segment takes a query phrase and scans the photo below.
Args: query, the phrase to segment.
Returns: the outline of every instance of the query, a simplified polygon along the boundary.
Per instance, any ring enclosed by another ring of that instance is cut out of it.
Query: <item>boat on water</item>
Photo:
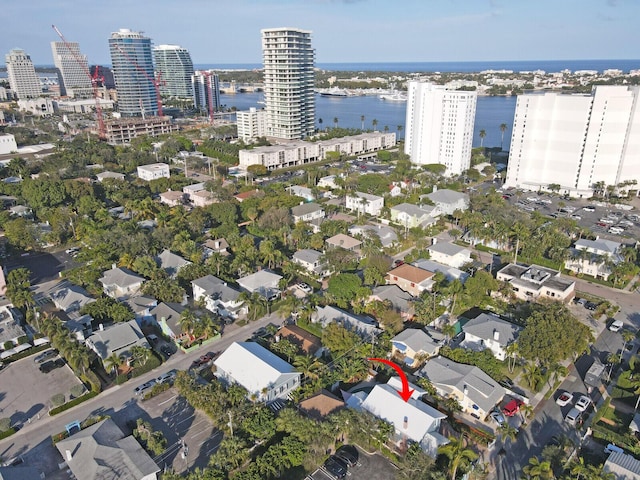
[[[341,89],[337,87],[332,87],[332,88],[325,90],[319,92],[321,96],[328,97],[345,97],[349,96],[348,92],[345,90]]]
[[[382,100],[394,102],[405,102],[407,101],[407,97],[406,93],[398,91],[395,91],[395,92],[384,94],[379,95],[379,98]]]

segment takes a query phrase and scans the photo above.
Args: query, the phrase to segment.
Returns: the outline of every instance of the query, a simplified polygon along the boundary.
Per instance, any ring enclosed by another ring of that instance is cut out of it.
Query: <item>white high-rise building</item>
[[[51,44],[52,53],[55,67],[58,71],[58,76],[61,96],[67,96],[75,98],[87,98],[91,97],[93,92],[90,78],[87,74],[89,71],[87,57],[81,54],[78,42],[70,42],[66,43],[53,41]]]
[[[154,82],[155,82],[151,39],[145,36],[140,32],[135,32],[128,29],[121,29],[117,32],[112,33],[109,39],[109,46],[118,100],[118,110],[123,117],[154,116],[158,114],[158,105]]]
[[[258,138],[266,135],[266,111],[254,108],[250,108],[248,111],[236,111],[238,138],[246,142],[250,142]]]
[[[315,52],[311,45],[311,32],[294,28],[275,28],[261,30],[264,68],[264,86],[267,121],[267,136],[287,140],[303,139],[313,134],[315,119],[314,68]]]
[[[424,82],[413,81],[409,82],[406,121],[405,153],[409,155],[412,163],[420,165],[441,164],[446,166],[446,174],[454,175],[459,174],[468,169],[470,165],[477,96],[476,91],[463,91],[449,90],[442,86]]]
[[[512,133],[512,139],[505,185],[531,190],[548,190],[550,185],[560,186],[560,193],[576,196],[591,196],[597,183],[602,182],[606,185],[617,185],[629,181],[640,181],[640,87],[612,86],[596,86],[591,94],[570,94],[552,93],[519,95],[517,101]]]
[[[188,50],[176,45],[161,45],[154,47],[153,52],[156,73],[160,74],[161,83],[160,88],[161,94],[168,97],[182,99],[187,99],[192,98],[192,85],[191,78],[194,73],[194,69],[191,57]]]
[[[195,108],[200,109],[208,113],[209,109],[209,103],[211,102],[213,112],[220,110],[221,105],[220,98],[219,76],[211,71],[197,71],[191,76],[192,90],[192,96]]]
[[[42,96],[42,86],[29,55],[25,53],[23,49],[12,49],[5,57],[8,76],[10,87],[19,99],[28,99],[37,98]]]

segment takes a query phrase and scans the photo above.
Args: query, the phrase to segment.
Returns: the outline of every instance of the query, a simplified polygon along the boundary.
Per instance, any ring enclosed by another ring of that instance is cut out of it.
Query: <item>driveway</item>
[[[389,461],[388,459],[378,453],[372,454],[365,453],[362,449],[358,447],[359,457],[357,465],[349,468],[348,474],[348,478],[352,480],[387,480],[395,477],[397,470]],[[320,467],[308,477],[313,480],[334,480],[334,477],[329,474],[321,467]]]

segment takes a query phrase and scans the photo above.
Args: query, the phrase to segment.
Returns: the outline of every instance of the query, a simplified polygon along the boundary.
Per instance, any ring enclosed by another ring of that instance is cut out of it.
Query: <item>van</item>
[[[573,407],[567,414],[565,417],[565,422],[572,426],[576,426],[580,423],[581,419],[581,413],[577,408]]]
[[[610,454],[615,452],[618,453],[624,453],[624,450],[620,447],[619,447],[612,443],[610,443],[605,447],[604,452],[606,454]]]
[[[609,330],[613,332],[618,332],[624,325],[624,323],[620,320],[614,320],[609,327]]]

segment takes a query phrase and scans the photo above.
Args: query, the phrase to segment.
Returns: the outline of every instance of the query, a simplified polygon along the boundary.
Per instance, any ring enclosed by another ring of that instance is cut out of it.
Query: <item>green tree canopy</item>
[[[349,273],[344,273],[333,277],[329,280],[327,292],[335,301],[340,307],[345,308],[353,300],[355,299],[358,292],[362,285],[362,281],[358,275]]]

